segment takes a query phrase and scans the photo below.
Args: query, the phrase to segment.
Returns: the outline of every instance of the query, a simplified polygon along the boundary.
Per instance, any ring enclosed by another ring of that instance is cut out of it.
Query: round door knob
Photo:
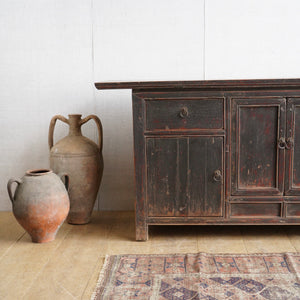
[[[278,148],[283,150],[284,149],[285,149],[287,145],[286,144],[285,138],[283,137],[281,137],[278,141]]]
[[[222,180],[222,174],[220,170],[216,170],[214,173],[213,178],[214,181],[218,182]]]

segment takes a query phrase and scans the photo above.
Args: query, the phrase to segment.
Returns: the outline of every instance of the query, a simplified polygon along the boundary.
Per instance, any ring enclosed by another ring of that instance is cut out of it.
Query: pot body
[[[20,180],[16,179],[11,179],[8,183],[8,190],[12,203],[14,216],[20,224],[30,235],[33,242],[42,243],[48,242],[54,240],[58,230],[68,215],[70,204],[67,191],[59,176],[55,174],[50,170],[33,170],[27,172]],[[14,181],[18,184],[13,197],[11,190],[11,185]]]
[[[68,174],[70,178],[69,194],[70,200],[70,211],[66,221],[71,224],[84,224],[89,223],[101,181],[103,172],[103,161],[101,147],[81,134],[80,127],[85,122],[90,119],[95,118],[97,125],[101,124],[98,118],[94,116],[90,116],[84,119],[81,119],[81,115],[69,115],[69,120],[65,119],[70,127],[69,135],[56,143],[55,145],[50,148],[50,167],[55,173],[59,173],[63,172]],[[102,140],[102,125],[99,131],[99,141]],[[58,116],[53,117],[58,119]]]

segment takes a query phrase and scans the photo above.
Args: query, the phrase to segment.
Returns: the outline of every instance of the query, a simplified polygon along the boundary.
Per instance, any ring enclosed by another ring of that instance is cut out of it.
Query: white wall
[[[206,0],[205,27],[206,35],[205,44],[205,79],[266,78],[293,78],[300,77],[300,20],[299,16],[300,12],[300,1],[294,0],[228,0],[224,1],[218,0]]]
[[[204,1],[194,0],[150,1],[146,0],[113,0],[109,1],[94,1],[93,9],[94,39],[94,81],[172,80],[179,80],[183,78],[198,79],[203,79]],[[100,196],[100,209],[134,209],[133,146],[132,121],[131,90],[100,91],[96,90],[95,95],[96,112],[102,119],[105,132],[104,149],[105,169]]]
[[[300,2],[296,0],[225,0],[92,0],[0,0],[0,7],[0,197],[0,210],[10,210],[11,206],[6,191],[6,184],[9,177],[21,177],[27,169],[48,167],[48,157],[47,138],[50,119],[55,114],[81,113],[85,116],[92,113],[96,114],[101,118],[104,129],[104,148],[105,170],[96,208],[103,210],[122,210],[133,209],[134,198],[131,95],[129,90],[103,91],[94,90],[93,82],[98,81],[166,80],[236,79],[241,78],[281,78],[300,77],[300,17]],[[95,140],[97,135],[93,123],[84,126],[84,134]],[[68,130],[64,124],[57,124],[56,140],[64,136]]]

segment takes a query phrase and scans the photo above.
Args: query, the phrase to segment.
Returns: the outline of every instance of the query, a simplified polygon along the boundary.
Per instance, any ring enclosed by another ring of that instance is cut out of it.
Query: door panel
[[[148,189],[147,196],[149,216],[196,216],[209,217],[222,216],[223,209],[223,167],[224,163],[223,156],[224,141],[223,137],[199,137],[148,138],[146,140],[147,174],[147,183]]]
[[[261,195],[279,195],[283,194],[284,154],[284,149],[280,150],[277,146],[280,137],[285,137],[285,99],[274,98],[264,99],[244,99],[234,99],[232,103],[233,104],[232,111],[232,195],[250,195],[254,194]]]
[[[179,158],[178,151],[180,139],[174,138],[148,138],[146,141],[147,169],[147,188],[148,210],[149,216],[174,216],[175,210],[175,202],[180,196],[180,188],[178,180],[179,168],[178,162]]]
[[[224,175],[223,170],[223,137],[205,137],[197,138],[189,138],[189,177],[189,216],[222,216],[223,192],[223,179]],[[220,171],[219,175],[214,172]]]
[[[287,139],[286,162],[286,178],[285,182],[286,188],[286,195],[300,195],[300,98],[289,98],[287,106]]]

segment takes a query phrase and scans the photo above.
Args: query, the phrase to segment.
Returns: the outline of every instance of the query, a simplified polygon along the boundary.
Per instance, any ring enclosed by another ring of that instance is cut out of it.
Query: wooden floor
[[[300,226],[222,226],[156,226],[150,227],[150,236],[148,242],[135,242],[134,237],[134,212],[95,212],[91,223],[87,225],[73,225],[65,224],[60,228],[55,241],[45,244],[35,244],[31,242],[30,238],[18,224],[10,212],[0,212],[0,299],[49,299],[53,300],[64,299],[90,299],[106,254],[163,253],[189,253],[198,252],[221,253],[243,253],[300,252]]]

